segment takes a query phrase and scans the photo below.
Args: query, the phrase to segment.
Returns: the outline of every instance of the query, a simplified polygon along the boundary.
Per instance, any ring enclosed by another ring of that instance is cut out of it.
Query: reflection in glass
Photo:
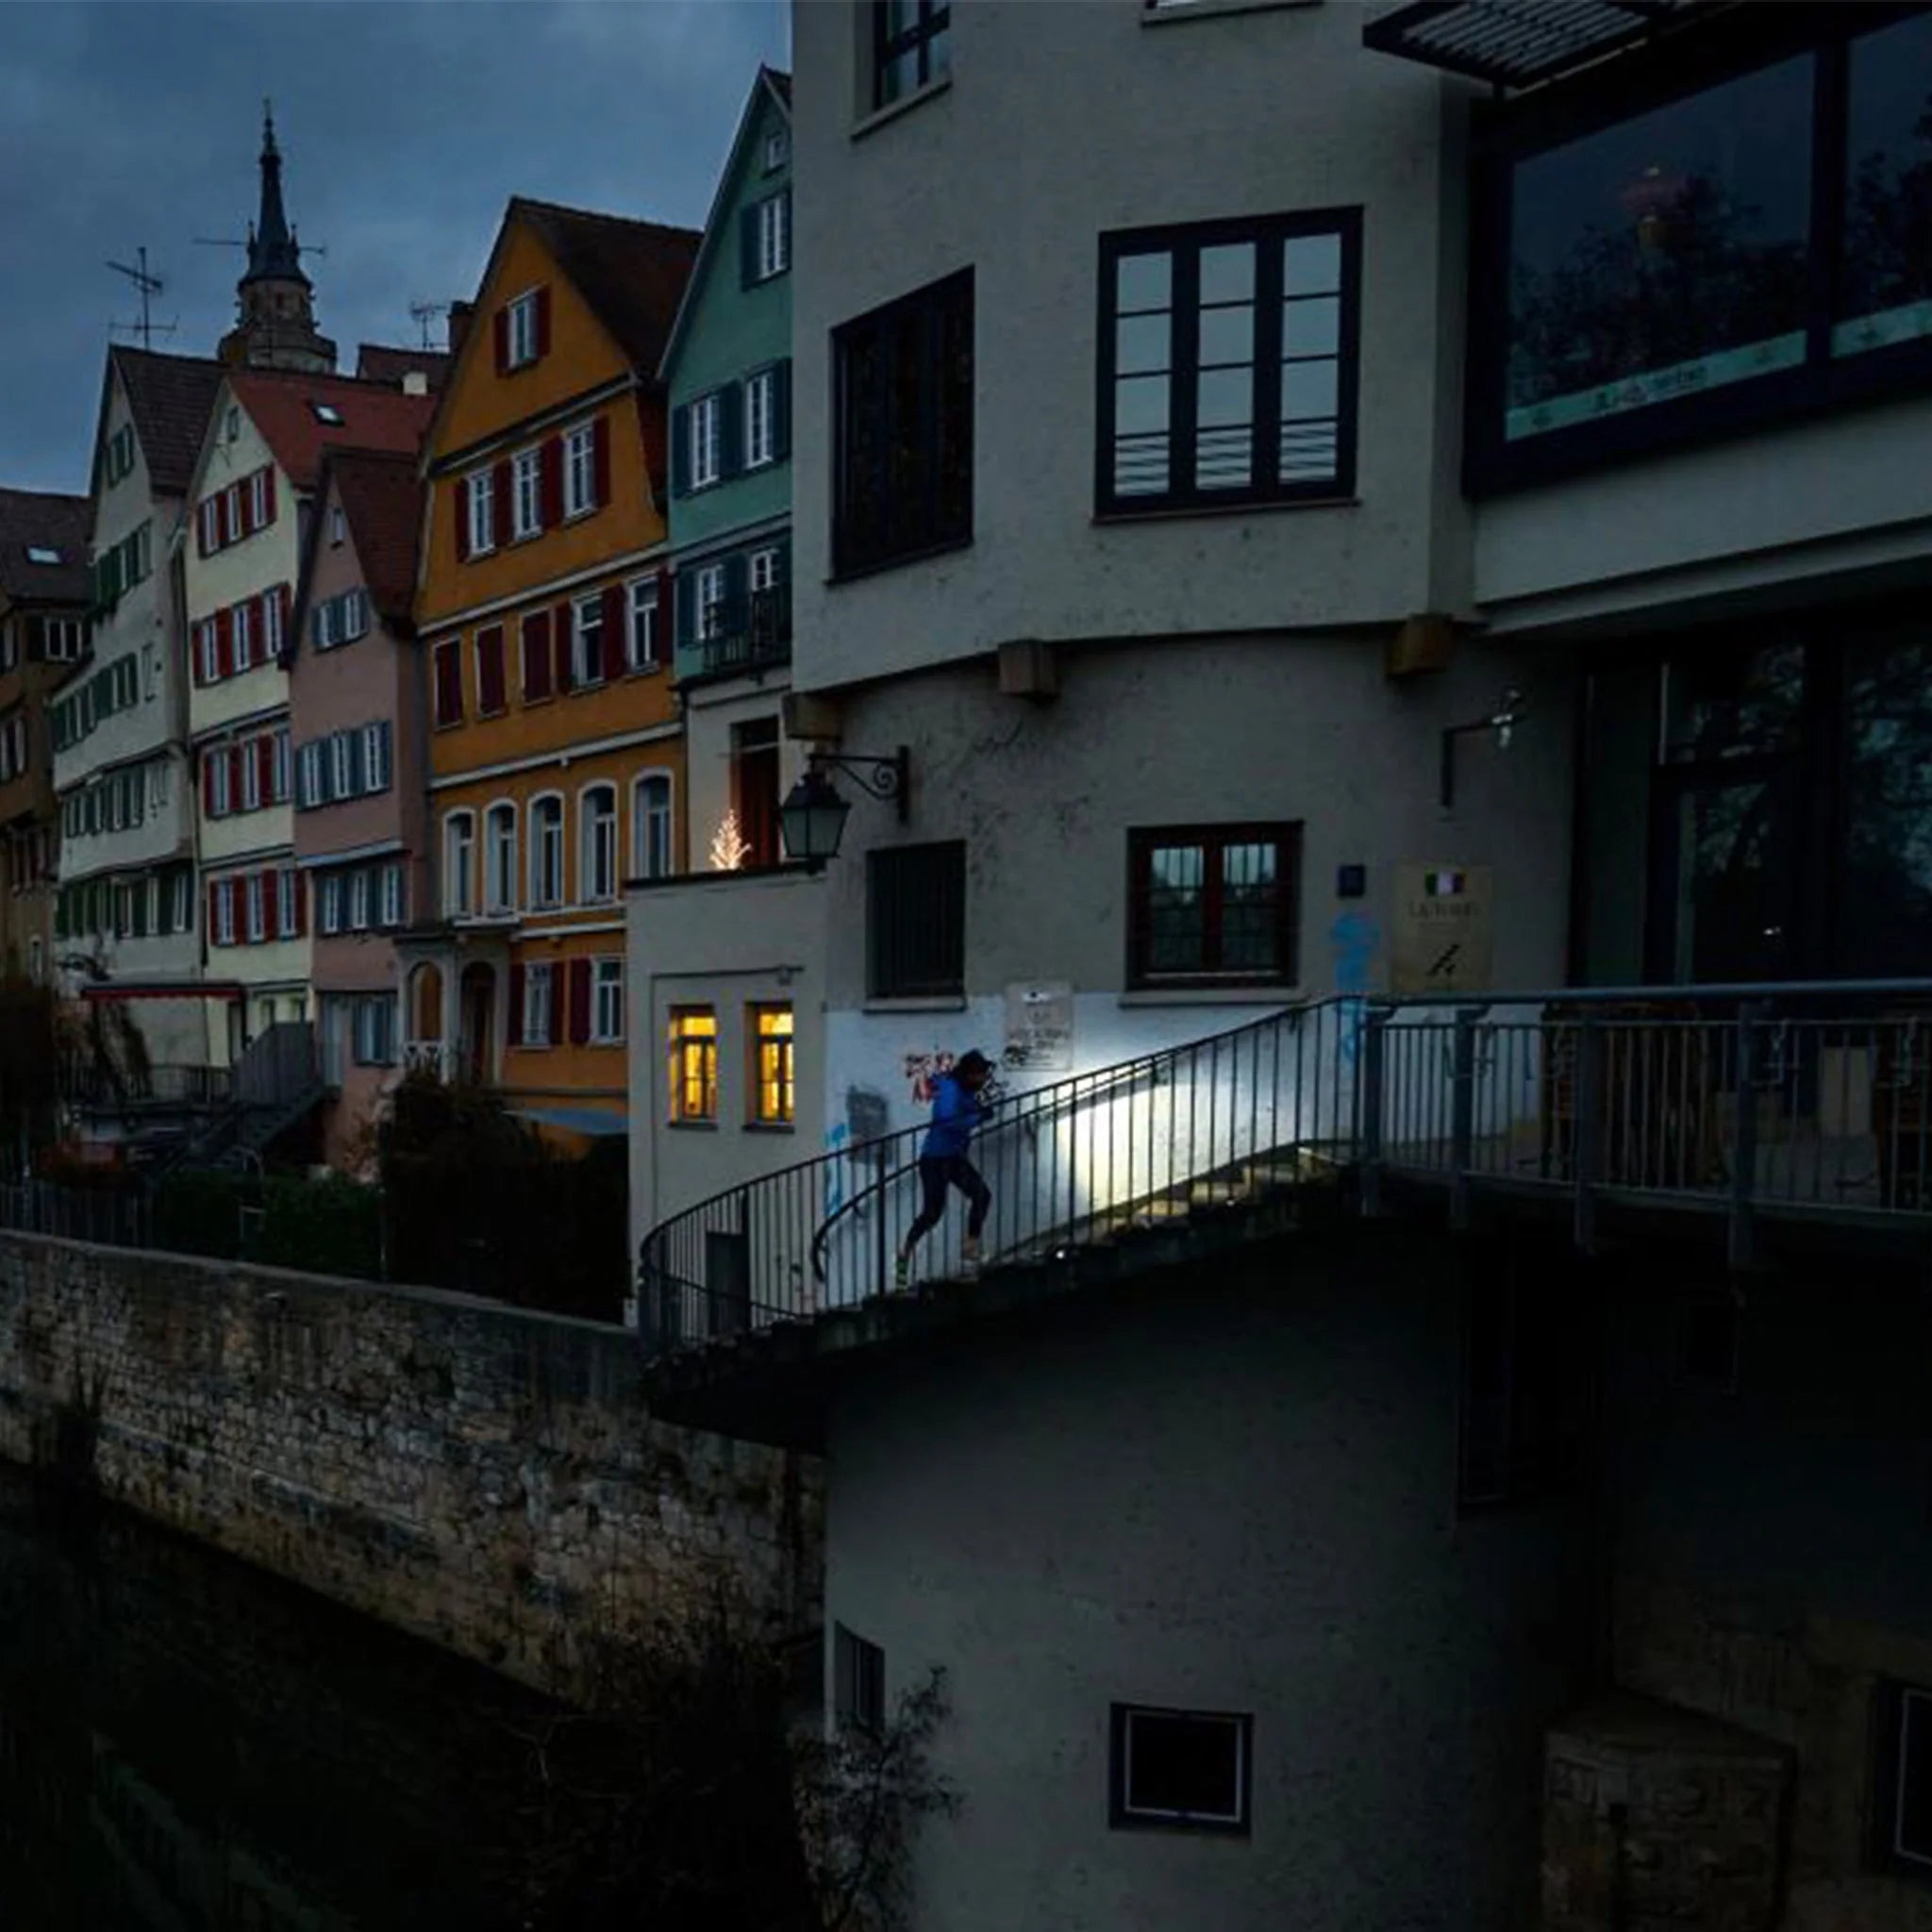
[[[1731,80],[1521,161],[1515,169],[1510,224],[1510,314],[1505,431],[1514,441],[1796,366],[1805,357],[1814,61],[1807,54]]]
[[[1893,639],[1857,643],[1849,654],[1846,681],[1847,819],[1840,888],[1842,953],[1852,971],[1875,976],[1923,974],[1932,958],[1932,642]]]
[[[1758,757],[1792,752],[1798,744],[1804,691],[1805,653],[1802,642],[1789,641],[1767,646],[1712,650],[1673,660],[1669,667],[1665,757],[1674,763]]]
[[[1290,298],[1341,291],[1341,252],[1340,237],[1332,233],[1287,238],[1284,243],[1284,294]]]
[[[1776,979],[1786,974],[1790,943],[1790,886],[1799,856],[1788,787],[1782,778],[1696,785],[1684,791],[1679,809],[1675,977],[1681,982],[1718,983]]]
[[[1276,847],[1272,841],[1225,846],[1222,851],[1223,887],[1221,968],[1227,972],[1274,973],[1279,969],[1279,923],[1276,895]]]
[[[1170,361],[1171,321],[1166,314],[1124,317],[1117,324],[1117,368],[1123,375],[1167,371]]]
[[[1118,263],[1117,309],[1122,314],[1141,310],[1164,309],[1171,306],[1172,257],[1167,251],[1158,253],[1122,256]]]
[[[1849,52],[1848,137],[1843,279],[1833,349],[1841,356],[1932,336],[1932,16],[1921,15],[1852,41]]]
[[[1204,247],[1200,252],[1199,298],[1203,304],[1251,301],[1255,291],[1255,244],[1249,242]]]
[[[1205,905],[1206,852],[1202,846],[1158,847],[1150,854],[1148,968],[1155,973],[1180,973],[1201,970],[1205,959]]]

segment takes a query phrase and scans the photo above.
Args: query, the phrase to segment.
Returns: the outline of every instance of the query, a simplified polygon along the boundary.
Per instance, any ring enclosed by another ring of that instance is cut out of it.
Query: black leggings
[[[969,1159],[962,1155],[920,1158],[918,1164],[922,1193],[922,1208],[906,1235],[905,1245],[908,1250],[943,1218],[949,1184],[958,1187],[969,1201],[968,1238],[978,1239],[991,1203],[991,1190]]]

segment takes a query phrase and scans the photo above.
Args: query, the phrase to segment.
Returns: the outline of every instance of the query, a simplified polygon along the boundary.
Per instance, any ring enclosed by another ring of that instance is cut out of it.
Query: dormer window
[[[345,419],[334,405],[312,400],[309,405],[311,411],[318,423],[327,426],[341,426]]]
[[[329,520],[329,542],[332,547],[340,547],[345,540],[345,518],[341,506],[331,506]]]
[[[539,353],[538,304],[536,291],[518,297],[508,306],[508,365],[514,369],[537,360]]]
[[[58,549],[41,545],[28,545],[26,552],[28,562],[38,565],[58,566],[63,562],[63,554]]]
[[[239,440],[241,433],[241,421],[239,408],[231,406],[226,411],[225,432],[226,441],[232,442]]]

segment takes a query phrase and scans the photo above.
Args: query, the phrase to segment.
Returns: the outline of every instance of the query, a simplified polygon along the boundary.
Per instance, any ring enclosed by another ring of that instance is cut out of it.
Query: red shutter
[[[658,599],[653,620],[653,660],[660,665],[670,661],[673,654],[673,641],[675,636],[675,579],[673,572],[668,566],[659,570],[658,577]]]
[[[525,701],[545,698],[551,695],[553,688],[550,650],[550,618],[548,612],[539,611],[524,618],[522,631],[524,661],[524,694]]]
[[[492,534],[496,547],[500,549],[509,543],[511,527],[511,471],[508,460],[495,463],[491,472],[492,504]]]
[[[198,556],[205,558],[209,555],[208,537],[208,522],[207,503],[206,498],[197,508],[196,517]]]
[[[208,891],[208,932],[210,944],[224,943],[219,937],[219,914],[220,895],[225,888],[220,881],[209,881]]]
[[[507,308],[499,308],[493,318],[494,349],[496,373],[500,375],[507,374],[509,366],[509,319]]]
[[[610,502],[610,453],[609,418],[600,414],[594,421],[592,429],[593,500],[600,508]]]
[[[556,667],[556,686],[559,694],[570,692],[575,684],[572,607],[565,603],[557,606],[553,619],[553,643]]]
[[[293,896],[294,936],[301,937],[307,933],[307,911],[308,881],[305,874],[299,869],[293,873]]]
[[[540,454],[540,517],[542,527],[551,528],[561,523],[563,510],[563,447],[561,437],[550,437],[541,444]]]
[[[261,873],[264,940],[274,940],[279,936],[278,875],[276,870],[271,869]]]
[[[536,356],[541,358],[549,352],[551,341],[551,291],[548,285],[541,285],[535,292],[536,325]]]
[[[436,722],[440,726],[460,722],[462,712],[460,657],[460,639],[453,639],[440,643],[435,649],[434,676]]]
[[[254,750],[257,762],[260,796],[264,804],[271,802],[273,794],[273,743],[270,738],[264,737],[256,741]]]
[[[215,816],[214,770],[214,754],[204,752],[202,762],[202,777],[203,808],[205,815],[211,817]]]
[[[245,916],[246,911],[244,883],[242,875],[234,875],[224,882],[228,897],[230,925],[237,943],[242,942],[246,934]]]
[[[223,754],[228,761],[228,789],[231,812],[242,810],[242,777],[243,752],[239,745],[230,748]]]
[[[233,621],[232,610],[225,608],[218,613],[215,620],[217,631],[217,674],[221,678],[233,675],[236,669],[234,654]]]
[[[525,969],[521,962],[511,963],[508,977],[508,1042],[512,1045],[524,1044],[524,1028]]]
[[[291,585],[285,582],[276,587],[275,593],[279,603],[279,620],[278,630],[286,649],[291,646],[293,641],[291,629],[292,591]]]
[[[265,508],[263,520],[263,526],[275,523],[276,515],[276,487],[275,467],[272,463],[264,469],[264,491]]]
[[[259,659],[266,664],[277,654],[271,652],[269,613],[272,604],[279,604],[279,591],[271,589],[254,600],[255,608],[250,624],[257,638]]]
[[[240,520],[240,534],[244,537],[253,534],[257,528],[254,514],[254,497],[252,479],[245,479],[241,486],[238,502]]]
[[[225,542],[231,544],[239,541],[242,531],[242,492],[239,485],[229,485],[223,494],[223,521]]]
[[[624,634],[625,616],[625,597],[622,587],[610,586],[603,591],[602,662],[603,674],[607,681],[614,681],[623,675],[625,660],[625,641]]]
[[[506,708],[505,671],[505,634],[502,625],[497,625],[479,631],[477,638],[478,701],[480,711],[496,712]]]
[[[589,1041],[591,1028],[591,961],[586,958],[568,961],[569,1008],[569,1040],[574,1044],[582,1044]]]
[[[453,509],[456,557],[458,563],[466,562],[471,556],[468,507],[468,485],[466,479],[458,479],[450,494]]]

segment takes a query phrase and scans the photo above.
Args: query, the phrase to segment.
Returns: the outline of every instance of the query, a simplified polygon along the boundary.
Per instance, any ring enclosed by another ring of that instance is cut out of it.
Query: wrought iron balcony
[[[61,1078],[61,1097],[68,1105],[88,1112],[190,1110],[225,1106],[230,1094],[230,1070],[226,1067],[166,1064],[138,1070],[91,1059],[65,1067]]]
[[[734,622],[724,633],[701,641],[698,646],[701,675],[708,677],[740,674],[787,664],[791,657],[791,619],[789,586],[750,592],[740,622]]]
[[[1591,1249],[1612,1217],[1681,1227],[1688,1212],[1721,1227],[1734,1266],[1747,1263],[1768,1229],[1798,1226],[1844,1241],[1893,1236],[1922,1245],[1932,1229],[1932,980],[1516,994],[1431,1001],[1336,998],[1291,1008],[1234,1030],[1000,1100],[973,1150],[993,1196],[983,1244],[986,1271],[1077,1265],[1103,1249],[1176,1256],[1173,1236],[1246,1214],[1278,1225],[1271,1209],[1319,1191],[1370,1215],[1427,1196],[1460,1224],[1479,1193],[1541,1204]],[[790,1325],[893,1294],[893,1258],[918,1209],[921,1125],[787,1168],[708,1199],[650,1231],[640,1254],[640,1316],[648,1348],[661,1355]],[[957,1277],[961,1212],[955,1208],[920,1251],[920,1272],[934,1282]]]

